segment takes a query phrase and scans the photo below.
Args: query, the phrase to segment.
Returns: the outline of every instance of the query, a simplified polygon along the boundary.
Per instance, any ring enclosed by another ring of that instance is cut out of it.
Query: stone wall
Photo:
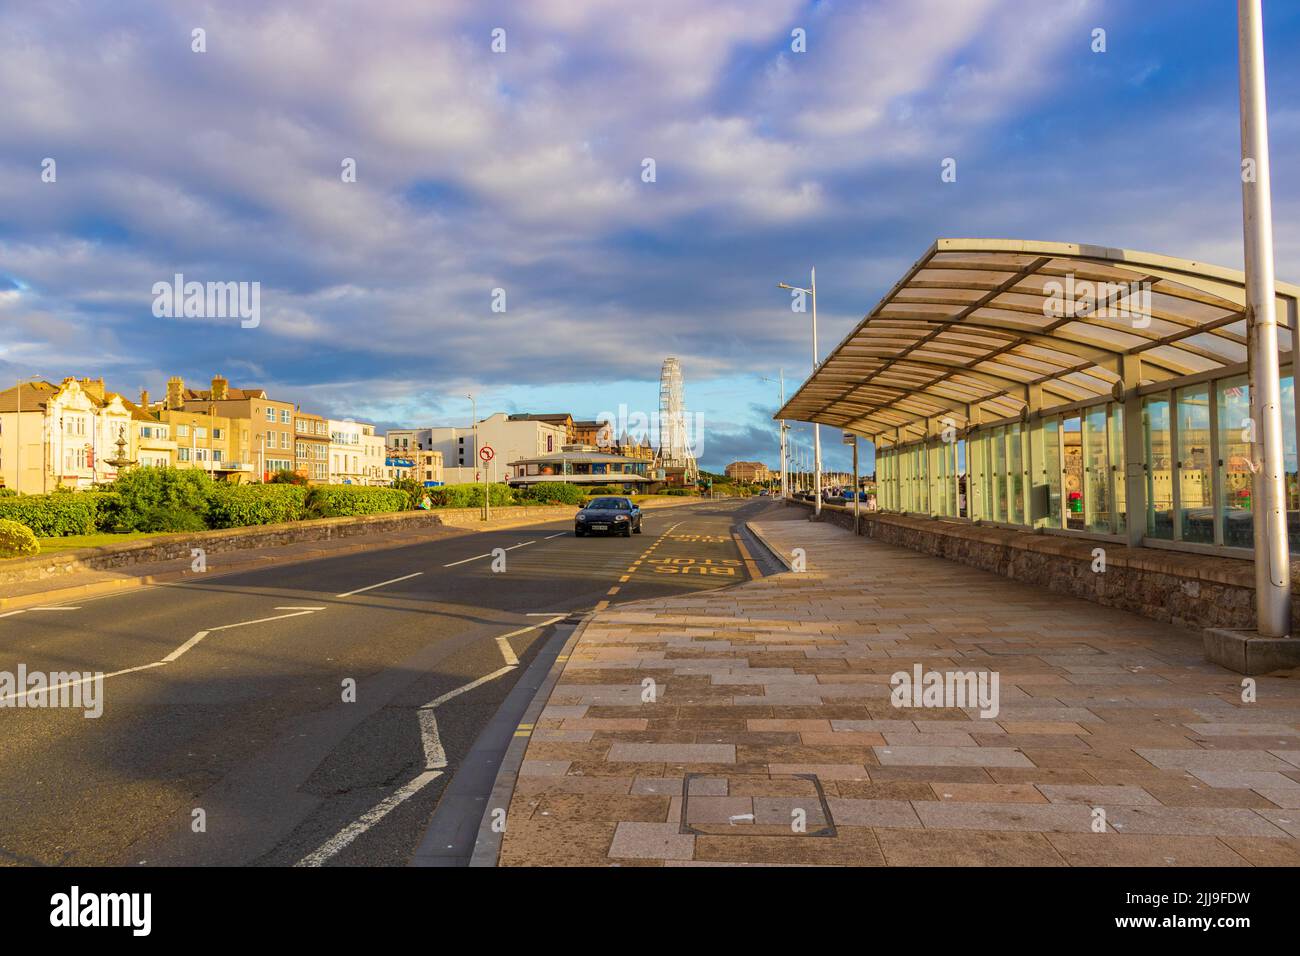
[[[862,512],[862,533],[876,540],[930,554],[1060,593],[1127,610],[1153,619],[1196,628],[1254,628],[1254,563],[1246,560],[1153,548],[1129,548],[1124,545],[1058,535],[1017,531],[921,517]],[[851,509],[823,505],[822,520],[852,529]],[[1105,573],[1092,571],[1097,547],[1105,550]],[[1293,618],[1300,632],[1300,598],[1293,604]],[[1300,570],[1293,566],[1293,592],[1300,590]],[[811,503],[789,501],[788,505],[811,510]]]

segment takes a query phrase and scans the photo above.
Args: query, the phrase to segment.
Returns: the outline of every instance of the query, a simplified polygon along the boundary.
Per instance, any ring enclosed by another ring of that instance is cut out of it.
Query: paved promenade
[[[1243,702],[1242,677],[1203,661],[1199,634],[1025,586],[957,564],[856,537],[838,527],[807,522],[801,510],[775,508],[752,526],[780,553],[805,549],[807,567],[723,591],[635,602],[607,609],[589,621],[533,732],[507,819],[501,865],[841,864],[846,865],[1300,865],[1300,676],[1284,674],[1256,679],[1255,702]],[[998,675],[997,714],[983,717],[979,707],[893,706],[891,674],[921,670]]]

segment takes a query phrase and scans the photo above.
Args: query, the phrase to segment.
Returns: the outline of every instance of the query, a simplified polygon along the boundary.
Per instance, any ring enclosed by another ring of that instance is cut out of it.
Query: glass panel
[[[1047,485],[1047,514],[1040,520],[1039,525],[1054,528],[1062,528],[1061,505],[1061,489],[1062,471],[1059,442],[1059,420],[1054,417],[1041,422],[1041,453],[1039,459],[1042,465],[1039,478],[1040,483]]]
[[[1143,409],[1144,447],[1147,469],[1147,511],[1146,534],[1154,538],[1173,540],[1172,493],[1172,465],[1169,424],[1169,402],[1167,396],[1152,396],[1145,399]]]
[[[1212,471],[1210,467],[1210,449],[1209,384],[1200,384],[1177,390],[1178,434],[1176,464],[1179,477],[1180,510],[1179,517],[1182,540],[1203,543],[1214,543],[1212,496]]]
[[[992,434],[992,476],[993,490],[992,502],[993,520],[1003,522],[1007,520],[1007,490],[1006,475],[1007,471],[1006,452],[1006,427],[1002,426],[995,429]]]
[[[1014,524],[1024,524],[1024,504],[1023,431],[1021,423],[1014,423],[1007,428],[1008,473],[1010,482],[1010,495],[1007,521]]]
[[[1245,376],[1217,382],[1220,477],[1219,506],[1223,512],[1224,545],[1248,548],[1253,547],[1252,493],[1252,477],[1250,465],[1250,405],[1248,384]]]
[[[1111,403],[1109,407],[1110,411],[1110,459],[1113,493],[1115,501],[1115,530],[1119,533],[1123,533],[1127,527],[1126,482],[1125,467],[1124,423],[1123,404]]]
[[[1066,513],[1066,527],[1073,530],[1084,530],[1086,526],[1084,512],[1084,482],[1081,421],[1079,417],[1067,417],[1062,424],[1062,434],[1063,448],[1062,481]]]
[[[1300,487],[1298,487],[1296,430],[1294,384],[1293,376],[1287,372],[1281,380],[1284,460],[1288,536],[1290,551],[1300,552]]]
[[[955,464],[958,477],[956,484],[957,502],[957,517],[970,517],[970,511],[969,497],[970,491],[968,460],[968,445],[966,439],[958,439],[954,444]]]
[[[1083,448],[1085,525],[1090,532],[1108,533],[1111,529],[1110,488],[1110,477],[1107,432],[1107,411],[1105,405],[1096,405],[1087,409],[1083,416],[1084,436]]]

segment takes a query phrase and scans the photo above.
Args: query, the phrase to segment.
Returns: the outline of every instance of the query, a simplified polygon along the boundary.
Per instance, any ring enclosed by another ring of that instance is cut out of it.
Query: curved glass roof
[[[821,423],[896,443],[933,433],[925,420],[947,418],[959,429],[976,420],[990,421],[1020,415],[1034,390],[1042,389],[1035,407],[1045,409],[1112,395],[1122,376],[1121,356],[1140,357],[1141,385],[1239,365],[1246,361],[1245,278],[1241,272],[1199,262],[1122,249],[1061,243],[990,239],[939,239],[825,360],[775,417]],[[1279,352],[1291,352],[1300,286],[1276,284]]]

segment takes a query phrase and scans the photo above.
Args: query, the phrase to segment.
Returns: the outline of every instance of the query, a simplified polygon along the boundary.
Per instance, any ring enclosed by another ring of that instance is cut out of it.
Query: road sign
[[[495,453],[491,446],[485,445],[478,452],[479,457],[485,462],[491,461],[494,457]]]
[[[842,433],[842,443],[846,445],[854,445],[857,440],[857,435],[851,432],[846,431]]]

